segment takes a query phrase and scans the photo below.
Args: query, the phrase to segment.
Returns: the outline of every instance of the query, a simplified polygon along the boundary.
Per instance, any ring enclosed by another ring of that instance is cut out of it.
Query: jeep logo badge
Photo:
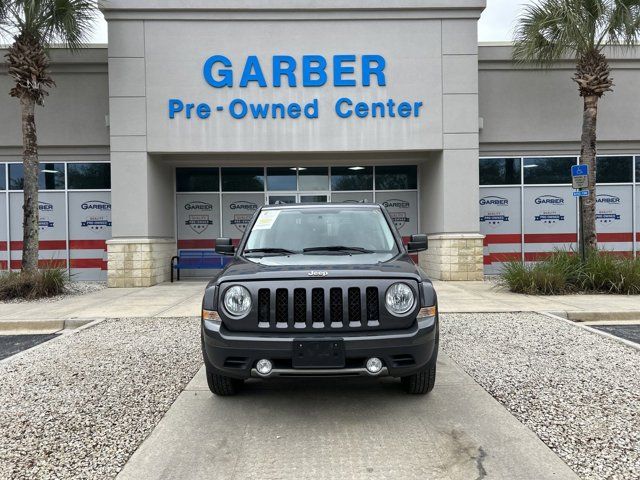
[[[324,277],[328,276],[328,272],[326,271],[310,271],[308,274],[308,276],[315,277]]]

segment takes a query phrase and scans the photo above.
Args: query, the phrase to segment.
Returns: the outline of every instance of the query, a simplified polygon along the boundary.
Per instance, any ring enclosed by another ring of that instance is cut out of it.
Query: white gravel
[[[41,303],[47,303],[56,302],[63,299],[96,292],[107,288],[106,282],[92,281],[74,281],[67,283],[64,294],[51,297],[47,297],[36,300],[28,300],[20,298],[4,301],[0,301],[0,304],[7,303],[13,304],[14,303],[30,303],[34,304]]]
[[[65,335],[0,366],[0,479],[92,479],[113,478],[136,448],[152,430],[202,364],[199,341],[199,321],[193,318],[107,320],[93,327],[71,335]]]
[[[558,320],[536,314],[517,313],[513,314],[448,314],[441,317],[441,346],[458,364],[523,423],[529,427],[583,479],[640,479],[640,351]]]

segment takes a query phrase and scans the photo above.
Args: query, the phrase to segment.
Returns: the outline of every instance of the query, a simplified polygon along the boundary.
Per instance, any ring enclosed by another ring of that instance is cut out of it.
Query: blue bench
[[[177,256],[172,257],[171,262],[171,282],[173,282],[174,274],[175,269],[177,273],[177,281],[180,281],[180,269],[222,269],[231,260],[210,250],[180,250]]]

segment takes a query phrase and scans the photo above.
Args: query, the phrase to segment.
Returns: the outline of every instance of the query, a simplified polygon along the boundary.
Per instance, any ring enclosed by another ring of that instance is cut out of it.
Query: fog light
[[[257,362],[256,369],[260,375],[267,375],[271,372],[273,367],[271,361],[267,359],[262,359]]]
[[[379,373],[381,370],[383,366],[382,361],[378,358],[374,357],[369,359],[368,359],[366,364],[366,368],[370,373],[375,374]]]

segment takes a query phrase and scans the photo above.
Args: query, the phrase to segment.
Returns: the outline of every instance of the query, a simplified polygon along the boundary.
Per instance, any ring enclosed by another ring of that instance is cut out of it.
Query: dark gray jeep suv
[[[431,391],[435,383],[439,336],[437,298],[432,283],[408,255],[428,248],[426,235],[413,235],[406,249],[385,208],[376,204],[295,204],[263,207],[256,212],[237,248],[229,239],[221,238],[216,241],[216,252],[233,256],[233,260],[206,286],[202,309],[202,349],[209,388],[217,395],[234,395],[245,379],[254,378],[321,376],[398,376],[407,392],[421,394]]]

